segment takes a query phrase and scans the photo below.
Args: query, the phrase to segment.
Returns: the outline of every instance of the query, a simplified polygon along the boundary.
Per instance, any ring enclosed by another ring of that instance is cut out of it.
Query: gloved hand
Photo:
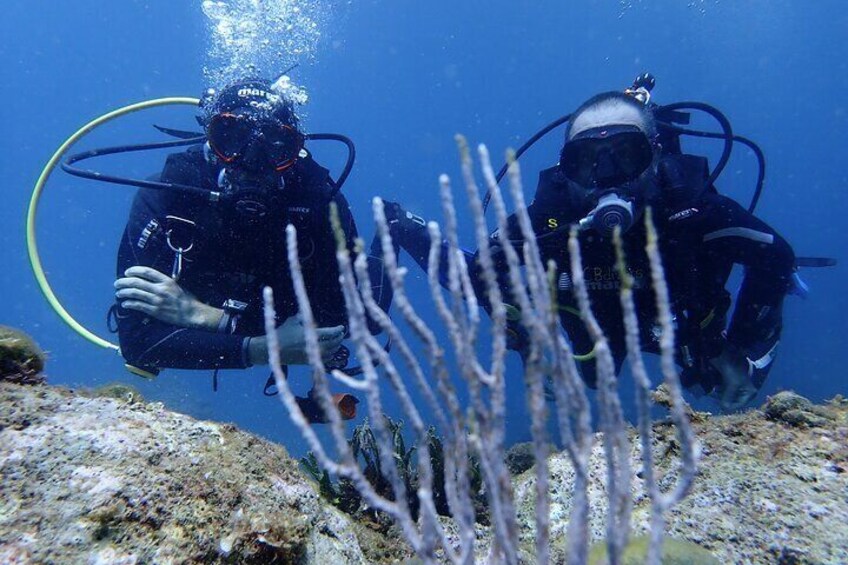
[[[350,356],[350,351],[345,345],[339,345],[339,346],[329,359],[324,359],[324,365],[327,370],[340,370],[345,368],[348,364]]]
[[[717,370],[721,377],[721,381],[716,390],[722,411],[726,413],[737,411],[743,408],[752,401],[758,392],[751,379],[749,361],[741,350],[729,343],[726,343],[718,357],[710,359],[710,364]]]
[[[518,352],[523,358],[527,353],[529,342],[529,335],[526,329],[521,325],[517,323],[508,322],[506,329],[506,346],[509,350]]]
[[[291,316],[283,324],[276,328],[277,338],[279,343],[281,363],[285,365],[296,364],[308,364],[308,357],[306,351],[305,333],[302,322],[298,316]],[[331,360],[340,348],[346,332],[343,325],[332,327],[317,327],[318,341],[322,358],[326,363]],[[250,365],[260,365],[268,363],[268,351],[267,338],[262,335],[248,338],[247,354]]]
[[[171,277],[152,268],[144,266],[133,266],[126,270],[123,277],[115,280],[116,296],[121,302],[121,307],[140,312],[168,324],[188,328],[215,330],[220,319],[223,314],[223,310],[204,304],[182,287]]]
[[[529,346],[529,334],[527,330],[521,323],[521,312],[519,308],[509,303],[502,304],[506,310],[506,345],[507,349],[518,352],[523,358],[527,353]]]
[[[415,232],[426,227],[426,222],[422,217],[407,211],[397,202],[384,200],[384,212],[390,229],[393,235],[398,234],[402,235]]]
[[[279,342],[281,359],[284,364],[308,364],[306,349],[305,334],[302,322],[298,316],[292,316],[285,321],[276,331]],[[341,325],[333,327],[317,327],[318,342],[321,352],[322,360],[327,361],[332,359],[340,347],[345,335],[345,328]]]

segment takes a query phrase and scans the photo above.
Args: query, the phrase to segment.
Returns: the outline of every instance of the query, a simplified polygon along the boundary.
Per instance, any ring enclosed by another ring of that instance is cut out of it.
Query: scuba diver
[[[339,190],[342,181],[334,181],[305,148],[293,102],[265,80],[252,78],[236,82],[217,92],[210,89],[201,101],[199,121],[206,135],[185,151],[169,155],[163,169],[151,185],[165,184],[194,190],[167,190],[141,187],[136,194],[117,256],[116,305],[113,309],[122,354],[135,373],[154,375],[162,368],[202,369],[219,371],[269,363],[262,310],[262,288],[273,288],[278,325],[277,330],[283,364],[306,364],[305,340],[287,260],[285,227],[291,223],[297,228],[298,248],[306,286],[314,311],[322,355],[330,368],[344,368],[349,352],[342,344],[347,317],[335,254],[336,240],[330,221],[330,203],[335,203],[348,248],[352,249],[357,232],[347,201]],[[297,401],[308,420],[315,423],[328,421],[311,392]],[[350,394],[336,394],[335,401],[343,420],[355,417],[357,399]]]
[[[697,393],[713,393],[726,413],[744,408],[756,395],[771,368],[781,334],[783,299],[794,288],[796,261],[792,248],[776,231],[733,200],[718,193],[713,184],[719,170],[711,174],[705,157],[682,153],[678,136],[684,131],[668,122],[688,119],[649,102],[653,78],[646,74],[632,89],[602,93],[590,99],[558,123],[568,123],[558,165],[541,171],[535,197],[528,209],[544,264],[553,259],[558,266],[558,300],[561,324],[570,339],[585,382],[595,388],[594,345],[580,317],[572,290],[567,243],[571,226],[578,226],[584,273],[594,311],[609,340],[618,372],[627,354],[619,294],[620,283],[612,240],[613,230],[619,226],[633,286],[644,351],[659,353],[659,332],[646,252],[646,229],[641,217],[647,206],[652,207],[675,320],[682,384]],[[422,220],[395,203],[387,203],[386,208],[395,241],[426,269],[430,241]],[[509,218],[508,234],[491,233],[496,272],[507,273],[505,254],[496,250],[512,244],[522,257],[522,238],[515,214]],[[728,323],[731,297],[725,286],[734,263],[744,266],[744,279]],[[509,347],[522,353],[526,347],[525,333],[516,322],[509,322]],[[499,282],[504,297],[511,295],[506,277]],[[484,296],[482,280],[475,276],[476,295]]]

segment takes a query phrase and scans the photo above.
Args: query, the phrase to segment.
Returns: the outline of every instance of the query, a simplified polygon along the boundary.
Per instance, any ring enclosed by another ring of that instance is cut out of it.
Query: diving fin
[[[329,423],[329,418],[320,406],[318,401],[310,394],[308,397],[296,397],[297,404],[304,416],[310,424]],[[354,396],[347,393],[338,393],[332,395],[333,404],[339,412],[342,420],[350,420],[356,417],[356,406],[360,401]]]
[[[797,267],[810,267],[814,268],[829,267],[835,266],[837,262],[836,258],[820,257],[797,257],[795,263]]]

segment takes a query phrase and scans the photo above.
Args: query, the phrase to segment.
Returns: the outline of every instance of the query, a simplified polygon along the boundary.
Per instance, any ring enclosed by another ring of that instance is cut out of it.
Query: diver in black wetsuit
[[[330,202],[335,202],[348,245],[352,248],[357,232],[347,201],[335,188],[327,170],[316,163],[305,149],[292,103],[263,80],[243,80],[205,98],[201,119],[208,141],[168,157],[159,181],[202,188],[222,194],[218,202],[189,191],[139,189],[118,251],[115,311],[122,354],[135,372],[155,374],[161,368],[204,369],[243,368],[268,362],[262,307],[262,288],[269,285],[274,291],[281,355],[283,364],[307,364],[304,339],[287,260],[285,227],[291,223],[297,228],[299,252],[306,286],[314,311],[322,353],[329,366],[343,367],[347,351],[341,344],[345,334],[346,309],[338,278],[335,237],[330,223]],[[326,419],[311,396],[298,400],[307,417],[316,422]],[[337,404],[344,418],[354,417],[356,399],[349,395],[336,395]]]
[[[709,176],[706,158],[663,150],[654,117],[643,102],[622,92],[610,92],[593,97],[572,114],[558,165],[541,172],[535,197],[528,210],[544,261],[555,260],[560,270],[558,281],[561,324],[572,342],[586,383],[594,387],[593,344],[578,314],[572,290],[567,245],[570,225],[579,225],[584,272],[594,311],[610,342],[618,369],[626,356],[615,256],[611,241],[613,227],[621,226],[629,270],[635,281],[635,299],[642,331],[641,342],[645,351],[658,352],[658,330],[645,245],[646,234],[641,215],[648,205],[653,209],[675,319],[682,384],[688,387],[700,386],[705,392],[715,391],[724,411],[738,410],[752,400],[770,370],[781,333],[783,300],[791,286],[795,263],[793,250],[773,229],[706,183]],[[396,241],[426,269],[429,240],[421,220],[394,204],[386,205]],[[491,234],[496,263],[505,261],[505,255],[496,251],[500,245],[516,245],[520,257],[522,241],[515,216],[509,219],[509,234]],[[729,325],[726,317],[732,300],[725,286],[733,264],[744,265],[744,279]],[[521,327],[511,327],[512,348],[523,350]],[[500,281],[505,297],[511,296],[506,279]],[[478,296],[484,294],[478,279]]]

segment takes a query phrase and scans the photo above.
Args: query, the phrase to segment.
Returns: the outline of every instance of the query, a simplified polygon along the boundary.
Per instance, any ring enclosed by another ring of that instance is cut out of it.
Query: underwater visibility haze
[[[454,134],[462,133],[473,143],[486,143],[498,168],[508,147],[517,148],[535,132],[598,92],[623,89],[645,71],[656,76],[655,102],[701,101],[717,107],[730,119],[735,133],[756,141],[766,156],[766,182],[756,213],[790,242],[798,256],[834,257],[836,267],[800,269],[810,291],[806,298],[787,296],[778,358],[755,402],[790,389],[818,403],[848,391],[846,262],[848,203],[848,41],[848,12],[840,1],[616,0],[482,0],[417,2],[410,0],[186,0],[174,2],[142,0],[11,1],[4,3],[0,27],[5,127],[0,162],[5,181],[0,216],[3,267],[0,271],[0,324],[25,330],[45,350],[48,383],[90,389],[117,381],[132,384],[148,400],[201,419],[229,422],[283,445],[297,458],[309,450],[277,400],[262,395],[268,367],[219,371],[217,392],[212,390],[212,371],[166,370],[150,381],[128,373],[119,355],[84,340],[55,314],[39,290],[26,253],[25,216],[32,190],[43,167],[62,142],[86,123],[118,107],[159,97],[200,97],[205,90],[254,73],[273,79],[285,71],[306,133],[344,133],[356,144],[356,163],[343,189],[362,236],[368,242],[374,233],[370,199],[381,195],[426,218],[440,218],[438,174],[460,178]],[[114,299],[115,258],[135,189],[77,178],[56,169],[43,190],[36,225],[39,254],[49,282],[66,309],[87,328],[110,340],[105,316]],[[178,106],[152,109],[118,118],[85,137],[73,150],[167,140],[153,125],[199,132],[192,107]],[[747,207],[756,184],[757,160],[750,150],[738,146],[716,186]],[[509,359],[506,445],[530,439],[529,421],[518,359]],[[167,150],[102,157],[89,166],[103,172],[143,180],[161,169]],[[525,198],[532,198],[538,171],[555,164],[564,138],[561,127],[545,137],[521,158]],[[347,156],[341,144],[314,140],[308,147],[337,176]],[[684,149],[716,161],[721,153],[720,141],[686,138]],[[411,299],[428,294],[426,276],[405,256]],[[310,388],[307,368],[294,368],[289,379],[299,394]],[[460,206],[460,240],[473,249],[473,227]],[[719,411],[713,399],[686,397],[700,410]],[[626,415],[635,420],[631,392],[622,391]],[[698,115],[692,126],[715,131],[718,125]],[[433,311],[421,313],[428,322],[438,319]],[[398,405],[387,405],[386,413],[399,415]],[[655,361],[648,364],[659,383]]]

